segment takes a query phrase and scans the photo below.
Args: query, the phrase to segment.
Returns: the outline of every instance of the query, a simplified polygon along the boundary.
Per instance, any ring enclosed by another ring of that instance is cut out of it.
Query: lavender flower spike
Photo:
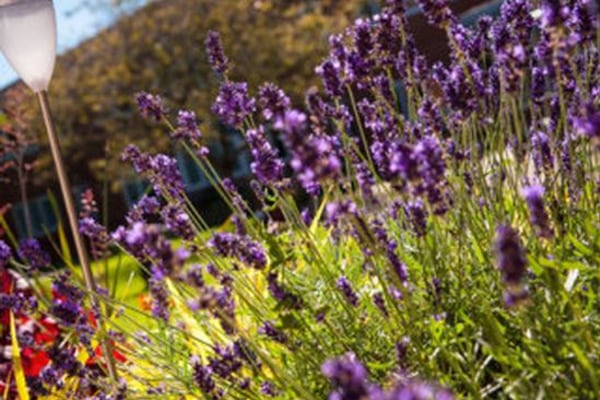
[[[135,95],[135,99],[137,103],[140,114],[145,118],[151,119],[157,122],[159,122],[165,114],[166,114],[167,110],[165,106],[161,97],[157,95],[153,95],[145,92],[140,92]]]
[[[17,252],[20,258],[24,261],[29,264],[32,269],[37,269],[45,267],[50,264],[50,257],[41,247],[39,243],[36,239],[30,238],[32,239],[24,239],[19,243],[19,247]]]
[[[510,284],[518,284],[525,274],[525,270],[527,263],[524,250],[522,246],[517,232],[509,226],[498,226],[496,233],[496,240],[495,245],[497,265],[502,275],[504,282]]]
[[[205,40],[205,46],[207,54],[208,54],[209,62],[212,68],[217,74],[224,75],[228,72],[229,67],[227,58],[225,55],[221,42],[219,33],[214,31],[209,31]]]
[[[504,302],[509,308],[527,299],[528,295],[527,288],[523,282],[526,272],[527,261],[525,256],[525,252],[522,246],[517,232],[509,226],[498,226],[496,233],[496,237],[495,246],[497,266],[501,273],[503,281],[506,285],[504,296]]]
[[[11,251],[9,246],[2,240],[0,240],[0,269],[4,268],[8,262],[11,256]]]
[[[241,126],[245,118],[254,112],[256,108],[256,101],[249,97],[247,83],[243,82],[226,82],[221,87],[218,95],[211,109],[224,123],[233,127],[237,127]]]
[[[529,210],[531,223],[535,228],[539,236],[550,240],[554,235],[553,229],[550,225],[549,217],[545,209],[543,198],[544,188],[540,185],[527,186],[522,190],[522,194],[527,204]]]
[[[337,284],[338,287],[342,292],[347,301],[354,307],[358,307],[359,299],[352,287],[350,283],[346,277],[343,276],[338,279]]]

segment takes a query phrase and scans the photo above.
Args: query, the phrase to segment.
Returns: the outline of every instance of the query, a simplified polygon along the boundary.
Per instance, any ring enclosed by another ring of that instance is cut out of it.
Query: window
[[[130,207],[136,203],[148,190],[149,185],[148,181],[136,179],[134,180],[130,180],[123,183],[123,192],[127,206]]]
[[[33,199],[27,203],[29,212],[33,237],[40,237],[56,231],[58,224],[58,219],[49,197],[46,195]],[[24,204],[22,202],[14,205],[12,209],[12,217],[17,230],[17,234],[19,238],[24,238],[28,236],[27,230]]]
[[[471,26],[476,24],[479,18],[484,15],[488,15],[492,17],[499,15],[502,0],[493,0],[479,5],[472,8],[460,15],[460,21],[463,25],[467,26]]]
[[[209,185],[208,181],[200,168],[197,164],[196,160],[190,156],[187,152],[179,151],[176,155],[177,162],[184,182],[188,191],[193,191],[205,188]]]

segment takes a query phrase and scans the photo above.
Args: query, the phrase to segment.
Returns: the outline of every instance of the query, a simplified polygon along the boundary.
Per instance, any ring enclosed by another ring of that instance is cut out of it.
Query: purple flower
[[[153,196],[143,195],[138,201],[129,211],[126,217],[127,224],[132,224],[136,222],[143,222],[145,218],[154,215],[158,213],[160,209],[160,203],[157,198]]]
[[[151,272],[151,276],[148,282],[149,291],[152,297],[152,304],[151,311],[153,316],[164,321],[168,321],[170,316],[169,307],[169,294],[164,279],[165,279],[163,271],[159,268],[153,267]]]
[[[192,241],[195,237],[196,232],[189,216],[183,208],[183,205],[167,204],[161,211],[161,216],[167,228],[185,240]]]
[[[327,225],[332,226],[337,226],[341,218],[348,215],[350,216],[354,216],[358,215],[358,209],[355,203],[349,199],[345,201],[341,201],[331,202],[326,205],[325,212],[326,221]]]
[[[427,231],[427,212],[422,201],[417,199],[418,200],[407,202],[404,206],[405,216],[410,223],[414,232],[416,236],[421,237],[425,235]]]
[[[153,95],[145,92],[140,92],[135,95],[135,99],[137,103],[139,111],[142,116],[146,118],[155,120],[156,122],[160,121],[167,111],[165,106],[161,97],[157,95]]]
[[[342,276],[337,280],[337,286],[341,291],[347,301],[354,307],[358,307],[359,299],[352,287],[351,284],[346,277]]]
[[[283,344],[287,343],[288,339],[286,335],[275,327],[273,323],[269,321],[265,321],[261,327],[259,327],[258,332],[270,338],[275,341]]]
[[[423,185],[423,189],[427,195],[429,203],[435,206],[439,206],[436,210],[440,208],[440,204],[444,200],[441,194],[441,190],[445,184],[445,176],[446,166],[442,149],[437,139],[431,135],[420,140],[414,148],[414,157],[419,164],[418,169]]]
[[[340,97],[343,93],[343,87],[341,77],[341,67],[338,61],[327,60],[317,67],[315,71],[318,75],[322,78],[325,89],[328,95],[332,97]]]
[[[208,54],[209,62],[212,68],[217,74],[224,75],[228,72],[229,67],[228,64],[228,60],[224,52],[221,42],[220,37],[218,32],[213,31],[209,31],[205,40],[205,46],[207,54]]]
[[[453,400],[454,398],[452,394],[449,390],[442,388],[437,385],[415,380],[410,380],[402,382],[389,392],[385,398],[387,400]]]
[[[198,120],[195,113],[193,111],[183,110],[179,110],[177,118],[177,127],[172,134],[173,138],[178,139],[187,139],[193,142],[198,141],[202,138],[202,134],[199,128],[198,124]]]
[[[532,135],[531,139],[531,143],[535,167],[540,171],[546,171],[547,173],[552,171],[554,166],[554,159],[551,150],[551,145],[549,136],[544,133],[540,131],[535,131]]]
[[[523,281],[526,275],[527,260],[517,232],[509,226],[498,226],[496,233],[495,249],[496,253],[496,263],[502,275],[502,279],[506,285],[504,293],[504,302],[507,307],[512,307],[517,305],[524,301],[528,298],[528,291]]]
[[[356,180],[364,197],[370,200],[376,201],[373,192],[373,188],[376,182],[373,176],[366,163],[356,157],[353,157],[353,164],[355,171],[356,176]]]
[[[11,257],[11,250],[9,246],[2,240],[0,240],[0,269],[2,269],[7,265],[8,261]]]
[[[129,144],[125,149],[122,155],[123,161],[130,161],[133,165],[137,173],[144,175],[150,180],[156,193],[162,193],[165,198],[180,202],[184,202],[184,184],[177,163],[175,159],[164,154],[159,154],[152,156],[141,152],[137,146]]]
[[[76,324],[79,320],[82,314],[82,308],[77,304],[67,300],[58,299],[54,303],[50,308],[52,316],[60,320],[64,324],[68,326],[72,326]]]
[[[455,18],[452,12],[449,7],[448,0],[419,0],[418,3],[421,8],[426,16],[429,23],[437,26],[441,28],[445,27],[452,22],[454,22]]]
[[[274,384],[271,382],[267,381],[263,381],[261,384],[260,389],[260,393],[270,397],[274,397],[278,395],[278,391]]]
[[[90,239],[92,256],[95,258],[100,258],[108,254],[108,246],[110,242],[110,236],[105,227],[100,224],[91,217],[86,217],[79,220],[79,232]]]
[[[283,174],[284,165],[283,161],[279,158],[278,151],[270,144],[265,135],[264,129],[261,125],[258,129],[252,129],[247,131],[245,137],[250,148],[253,159],[250,165],[252,172],[263,185],[273,185],[281,181]]]
[[[178,268],[182,266],[187,255],[173,251],[171,244],[161,233],[159,226],[154,224],[149,224],[139,221],[132,224],[129,228],[120,227],[112,234],[113,238],[121,244],[125,250],[141,261],[157,267],[160,271],[170,275]]]
[[[17,253],[21,259],[25,262],[33,269],[37,269],[45,267],[50,264],[50,257],[41,247],[39,243],[36,239],[31,238],[29,239],[25,239],[20,242],[18,247]]]
[[[533,67],[531,73],[531,92],[532,100],[536,105],[540,105],[543,103],[544,97],[546,90],[546,80],[543,69],[539,67]]]
[[[368,398],[367,395],[369,391],[368,374],[366,369],[353,353],[348,353],[343,356],[338,358],[328,360],[322,365],[321,370],[324,375],[329,378],[334,387],[334,391],[330,394],[329,399],[337,399],[344,400]]]
[[[396,253],[397,243],[394,239],[390,238],[380,220],[374,220],[372,223],[372,228],[378,242],[384,247],[386,256],[395,274],[402,283],[406,283],[408,279],[408,273],[406,265],[399,258]]]
[[[217,233],[207,242],[208,246],[214,249],[219,256],[232,257],[237,259],[256,269],[262,269],[266,266],[267,260],[266,252],[260,243],[252,240],[249,236],[243,235],[239,235],[225,232],[223,233]]]
[[[407,336],[405,336],[395,343],[395,348],[396,356],[398,363],[400,367],[405,368],[407,361],[407,353],[409,348],[410,342],[410,338]]]
[[[578,133],[585,135],[591,138],[600,139],[600,111],[594,110],[588,106],[586,115],[584,117],[575,119],[575,127]]]
[[[55,296],[62,299],[67,300],[73,303],[80,303],[84,297],[84,292],[80,289],[73,285],[70,281],[71,275],[67,272],[59,275],[52,283],[52,290]]]
[[[296,309],[302,307],[302,300],[298,296],[287,291],[284,287],[280,285],[277,279],[277,274],[274,272],[270,272],[267,277],[268,286],[268,290],[272,297],[279,302],[286,303],[291,307]]]
[[[25,305],[24,297],[19,294],[10,294],[0,293],[0,311],[7,310],[11,310],[14,312],[21,312]]]
[[[221,346],[217,344],[214,348],[214,350],[216,357],[208,357],[209,362],[208,366],[213,373],[223,378],[228,378],[242,367],[242,363],[239,354],[238,354],[234,345],[226,346]]]
[[[291,102],[288,96],[278,87],[272,83],[264,83],[259,89],[258,102],[262,111],[262,114],[266,121],[276,120],[286,112],[290,107]]]
[[[541,7],[541,27],[549,29],[562,26],[566,20],[570,12],[569,7],[563,6],[559,0],[543,0]]]
[[[186,282],[191,283],[195,287],[199,289],[204,287],[205,283],[203,275],[203,269],[201,265],[195,264],[190,266],[187,272],[186,277]]]
[[[58,372],[53,366],[49,365],[45,366],[40,373],[40,379],[47,385],[51,387],[52,387],[56,386],[59,382],[60,377]]]
[[[385,305],[385,301],[381,292],[376,292],[372,297],[373,303],[381,312],[385,317],[388,317],[388,313],[387,309]]]
[[[530,221],[537,231],[540,237],[551,239],[554,235],[553,229],[551,227],[549,217],[546,211],[543,199],[544,189],[542,185],[534,185],[523,188],[522,194],[528,206],[530,217]]]
[[[276,123],[275,128],[283,131],[285,143],[292,154],[290,165],[297,174],[298,179],[306,191],[312,195],[317,195],[320,190],[319,182],[326,180],[335,180],[341,172],[341,164],[334,145],[333,138],[323,135],[317,135],[309,133],[306,114],[295,110],[290,110]]]
[[[256,101],[248,95],[247,83],[243,82],[226,82],[221,85],[219,93],[211,109],[224,123],[233,127],[240,127],[246,118],[256,110]]]
[[[193,376],[195,384],[199,387],[202,392],[208,394],[212,393],[216,387],[216,385],[212,377],[212,370],[208,367],[202,365],[199,361],[197,357],[193,357],[191,361],[192,366],[193,370]]]

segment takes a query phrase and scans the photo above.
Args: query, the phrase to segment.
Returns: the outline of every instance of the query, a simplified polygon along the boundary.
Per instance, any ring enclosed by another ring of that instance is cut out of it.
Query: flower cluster
[[[419,375],[438,379],[457,393],[474,397],[564,393],[566,397],[599,397],[589,371],[600,366],[595,358],[598,311],[594,304],[600,185],[598,170],[600,86],[597,10],[587,1],[547,1],[507,0],[500,5],[498,18],[483,16],[474,25],[462,26],[447,0],[418,0],[427,20],[444,31],[448,39],[448,62],[431,62],[418,50],[403,0],[387,0],[374,16],[359,18],[353,25],[329,38],[330,51],[316,69],[323,87],[307,89],[304,107],[292,104],[291,98],[272,82],[259,86],[255,99],[248,84],[229,80],[229,66],[217,33],[210,32],[205,42],[209,60],[221,83],[212,110],[226,126],[242,135],[252,158],[249,176],[223,179],[202,148],[204,139],[195,112],[180,110],[174,127],[160,98],[143,92],[136,96],[142,116],[167,123],[173,138],[200,150],[198,164],[232,215],[221,228],[211,229],[203,218],[211,208],[194,209],[174,159],[164,154],[147,155],[131,144],[122,157],[150,182],[154,193],[143,197],[127,214],[126,223],[109,236],[90,214],[82,216],[81,231],[92,243],[106,248],[109,238],[135,258],[146,274],[153,323],[137,336],[143,345],[130,351],[141,363],[131,363],[131,378],[142,384],[162,380],[148,389],[148,395],[220,398],[325,398],[340,400],[453,399],[449,389],[419,380]],[[53,275],[53,297],[46,309],[57,325],[74,333],[92,354],[95,311],[86,311],[83,293],[65,274]],[[83,370],[73,362],[74,351],[53,347],[30,383],[47,388],[59,386],[63,376]],[[0,273],[22,261],[32,266],[32,273],[50,264],[37,242],[25,240],[14,258],[10,249],[0,240]],[[0,316],[34,307],[29,295],[5,291],[0,298]],[[556,337],[578,360],[566,369],[557,358]],[[535,305],[535,313],[497,307],[499,286],[507,307]],[[121,385],[115,393],[137,392],[135,385]],[[33,342],[25,331],[22,343]]]
[[[239,235],[231,233],[216,233],[208,242],[208,246],[214,249],[215,253],[221,256],[236,258],[252,268],[262,269],[266,266],[267,260],[266,252],[260,243],[252,240],[249,236]]]

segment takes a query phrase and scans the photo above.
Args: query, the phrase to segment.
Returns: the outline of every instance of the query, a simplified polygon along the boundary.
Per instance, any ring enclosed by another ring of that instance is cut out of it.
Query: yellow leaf
[[[20,350],[17,337],[15,320],[14,319],[14,315],[11,310],[10,315],[10,330],[12,346],[12,350],[13,368],[18,395],[20,400],[28,400],[30,399],[27,388],[24,370],[21,361],[21,357]]]

